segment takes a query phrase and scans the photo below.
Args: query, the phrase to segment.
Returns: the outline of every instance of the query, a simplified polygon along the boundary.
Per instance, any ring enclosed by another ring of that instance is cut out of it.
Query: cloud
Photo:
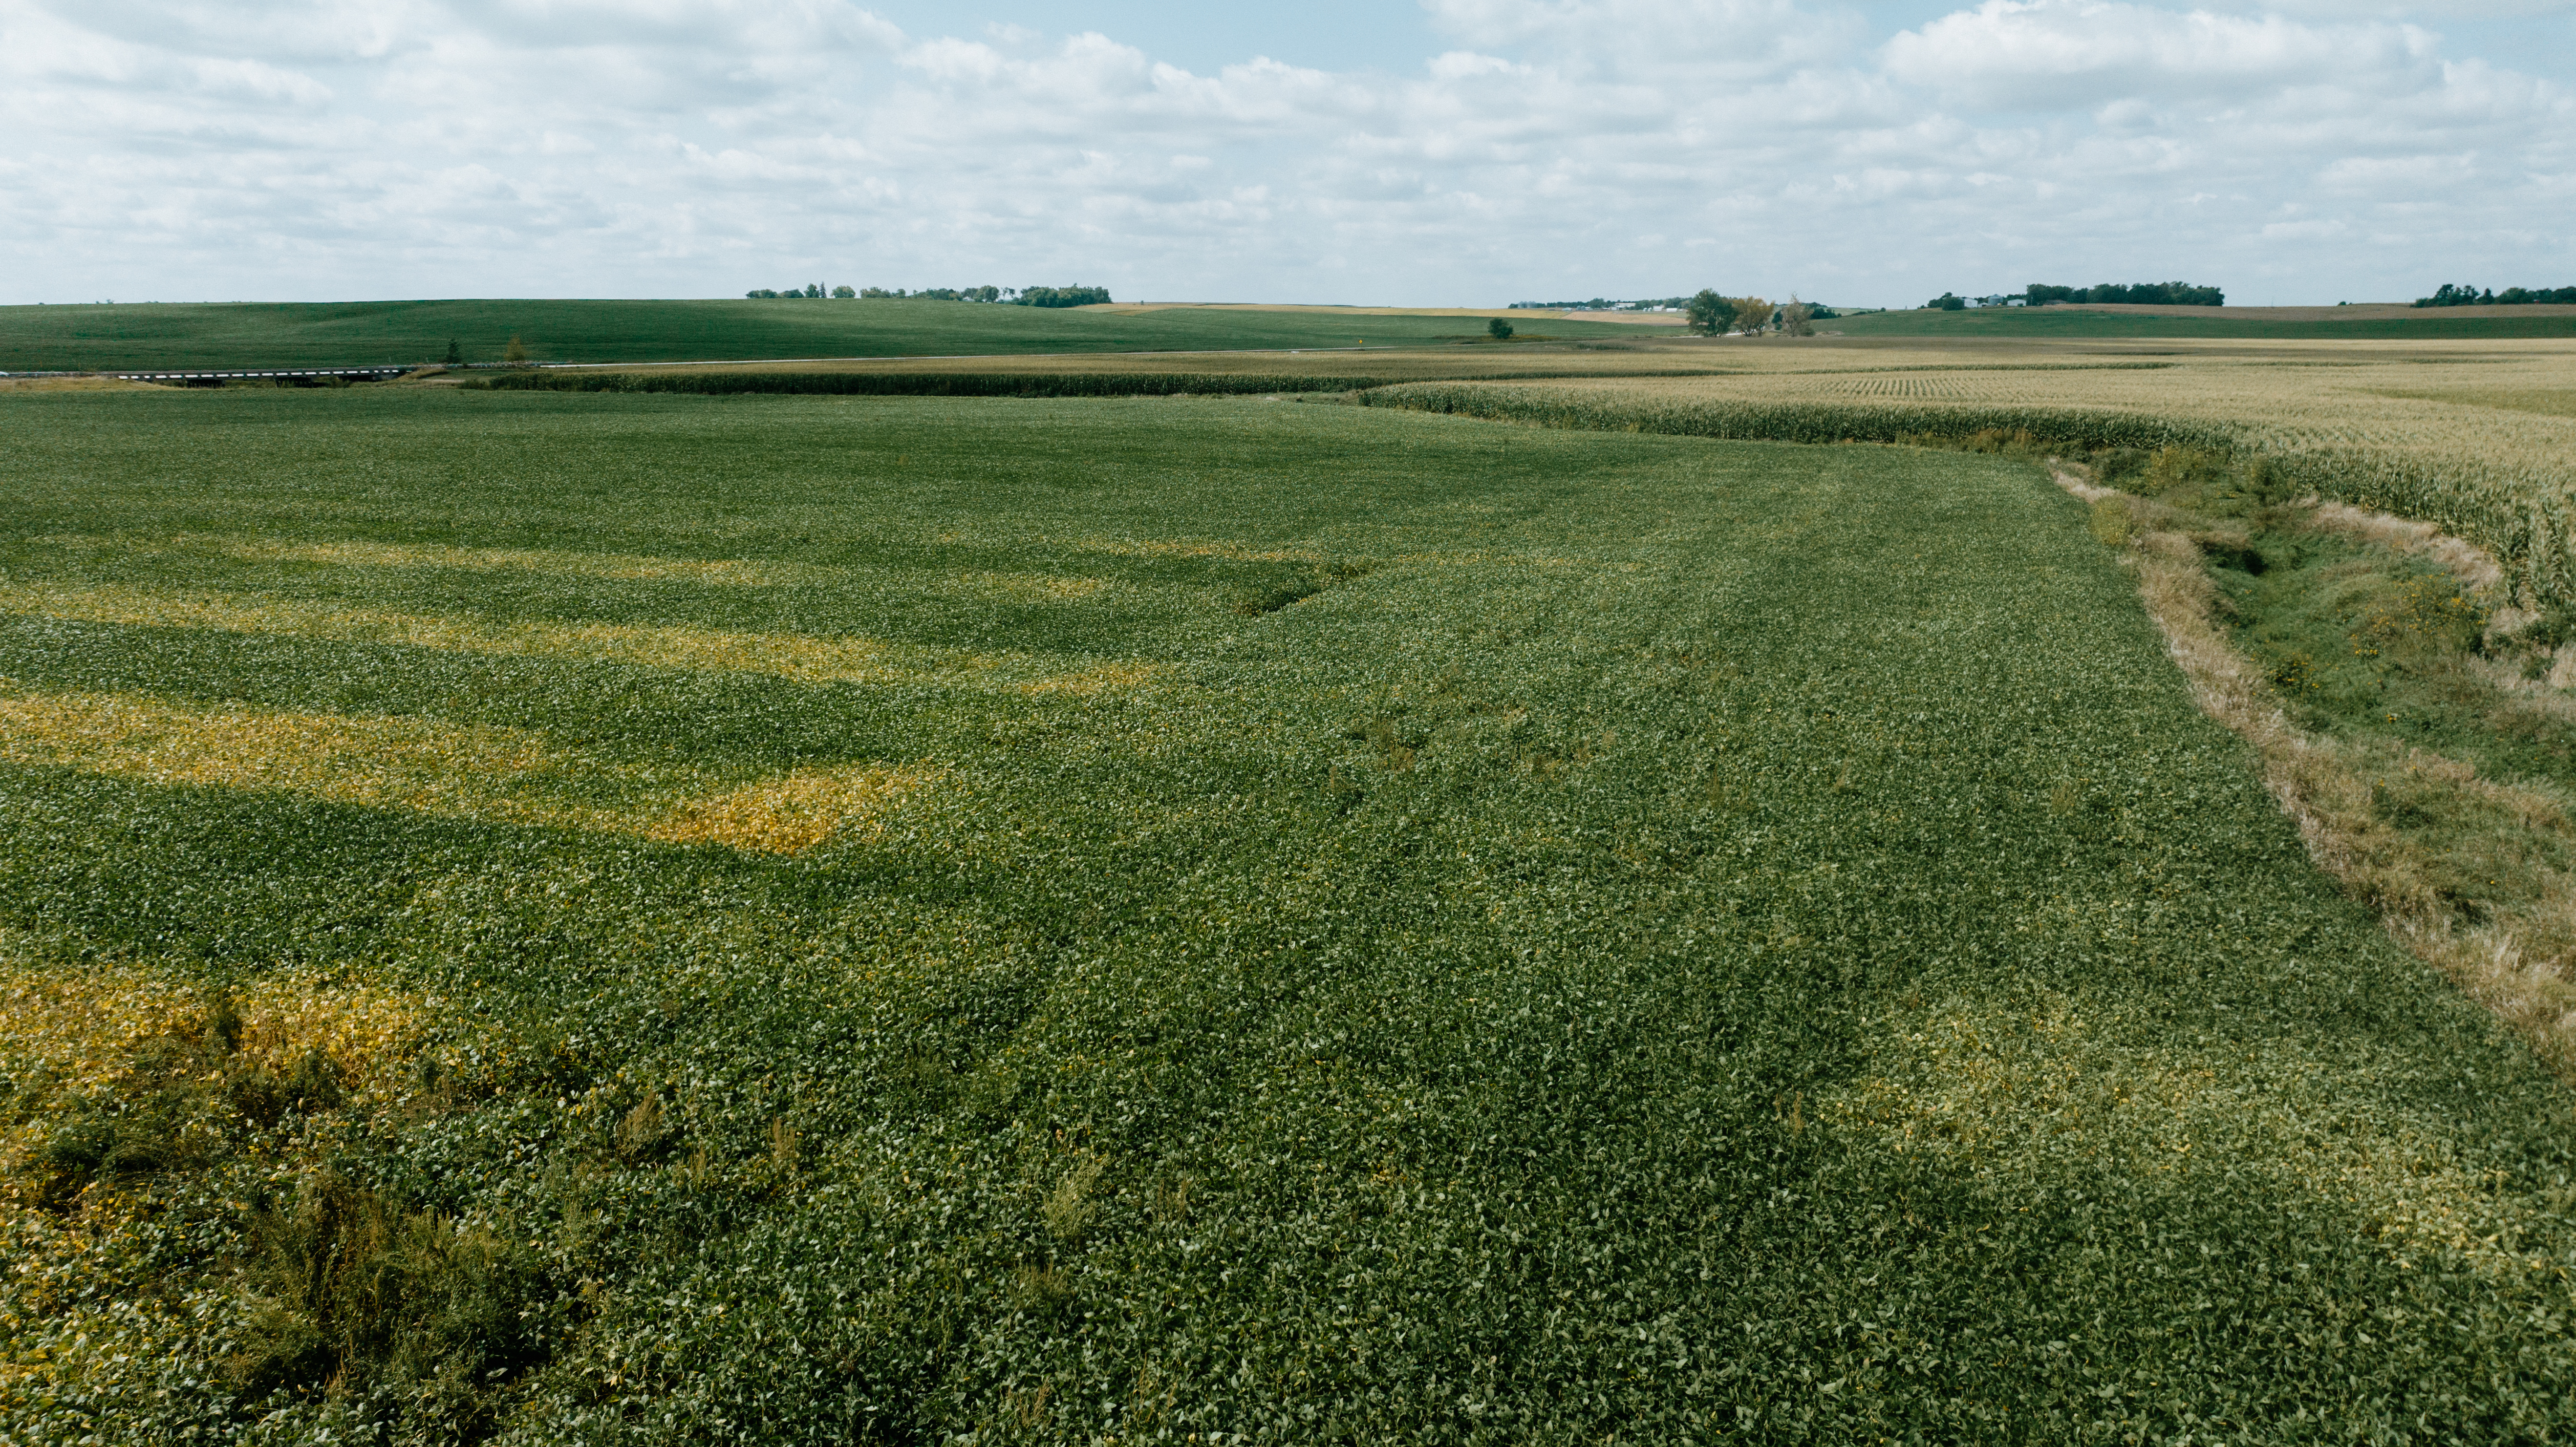
[[[2392,7],[1991,0],[1889,36],[1837,0],[1423,0],[1447,47],[1408,72],[1300,67],[1258,57],[1198,72],[1158,60],[1146,37],[986,26],[967,34],[909,33],[849,0],[391,0],[361,8],[282,0],[0,0],[0,114],[14,138],[0,165],[0,235],[21,300],[87,295],[707,294],[813,276],[888,285],[1104,281],[1123,295],[1470,303],[1554,291],[1664,293],[1710,284],[1868,303],[2058,279],[2191,274],[2250,298],[2329,285],[2345,296],[2472,264],[2539,273],[2564,264],[2576,107],[2556,83],[2445,48],[2443,20],[2576,6]]]
[[[2248,18],[2095,0],[1988,0],[1976,9],[1954,14],[1893,38],[1883,51],[1888,74],[1981,110],[2086,109],[2114,97],[2153,96],[2167,100],[2247,98],[2299,86],[2416,83],[2437,69],[2434,37],[2417,27],[2385,24],[2306,25],[2274,15]]]

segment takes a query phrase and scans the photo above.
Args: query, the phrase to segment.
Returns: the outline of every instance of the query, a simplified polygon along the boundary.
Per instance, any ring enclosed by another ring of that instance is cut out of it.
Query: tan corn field
[[[1729,348],[1727,373],[1685,377],[1612,376],[1410,384],[1370,393],[1371,403],[1555,425],[1823,443],[2026,432],[2042,443],[2072,446],[2198,446],[2266,457],[2298,486],[2349,503],[2424,519],[2485,546],[2502,560],[2518,594],[2534,602],[2576,605],[2576,572],[2568,557],[2576,523],[2576,346],[2562,341],[2509,341],[2438,348],[2399,343],[2202,343],[2154,357],[2135,347],[2087,357],[2068,348],[2045,352],[1889,351],[1779,343]]]

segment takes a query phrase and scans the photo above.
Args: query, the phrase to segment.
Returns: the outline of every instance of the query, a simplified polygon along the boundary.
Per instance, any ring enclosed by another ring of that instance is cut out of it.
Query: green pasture
[[[9,1140],[38,1142],[0,1301],[0,1438],[15,1441],[1638,1443],[2545,1441],[2576,1429],[2570,1092],[2316,874],[2234,738],[2199,713],[2113,557],[2039,467],[1981,455],[1526,428],[1414,411],[1257,401],[730,397],[351,389],[0,398],[0,704],[13,718],[300,719],[533,740],[623,778],[882,766],[926,781],[868,827],[787,856],[73,763],[0,762],[0,940],[27,971],[135,971],[220,1001],[283,977],[404,999],[427,1021],[398,1106],[311,1068],[237,1111],[204,1095],[228,1068],[220,1023],[133,1044],[135,1069],[102,1085],[0,1058]],[[882,649],[885,678],[835,679],[636,651],[683,636]],[[111,1185],[150,1204],[134,1225],[41,1269],[31,1249]]]
[[[348,367],[435,362],[453,339],[469,362],[501,362],[512,336],[521,337],[533,361],[588,363],[1092,352],[1385,347],[1483,338],[1483,323],[1462,317],[1219,310],[1168,310],[1134,313],[930,301],[765,299],[761,300],[438,300],[334,303],[116,304],[0,307],[0,371]],[[1635,339],[1640,328],[1618,324],[1552,320],[1528,329],[1551,337]]]
[[[2022,340],[2160,338],[2183,340],[2486,340],[2576,337],[2576,315],[2459,317],[2433,308],[2403,317],[2370,316],[2351,320],[2277,320],[2210,307],[2204,315],[2105,312],[2067,307],[1962,310],[1908,309],[1849,316],[1822,325],[1824,330],[1855,337]]]

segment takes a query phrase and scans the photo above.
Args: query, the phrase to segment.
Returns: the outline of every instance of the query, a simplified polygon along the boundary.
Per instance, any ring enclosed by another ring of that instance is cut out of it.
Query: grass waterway
[[[1628,1442],[2545,1440],[2570,1429],[2573,1094],[2316,872],[2237,739],[2200,714],[2113,557],[2041,467],[1982,455],[1520,428],[1425,412],[1235,400],[1020,400],[366,391],[9,396],[0,477],[0,1105],[0,1437],[71,1440],[889,1441]]]

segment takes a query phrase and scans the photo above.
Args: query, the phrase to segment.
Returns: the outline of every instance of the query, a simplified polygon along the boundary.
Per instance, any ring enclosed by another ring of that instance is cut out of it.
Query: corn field
[[[1411,384],[1369,392],[1369,403],[1562,427],[1817,443],[1902,441],[1912,437],[2026,431],[2047,445],[2076,448],[2192,446],[2263,458],[2295,487],[2352,504],[2423,519],[2487,548],[2503,565],[2519,602],[2576,607],[2576,573],[2571,573],[2571,497],[2576,479],[2576,352],[2559,343],[2492,343],[2429,354],[2422,347],[2288,346],[2200,349],[2172,362],[2040,366],[1950,354],[1787,351],[1758,356],[1761,366],[1726,375],[1682,378],[1603,378]]]

